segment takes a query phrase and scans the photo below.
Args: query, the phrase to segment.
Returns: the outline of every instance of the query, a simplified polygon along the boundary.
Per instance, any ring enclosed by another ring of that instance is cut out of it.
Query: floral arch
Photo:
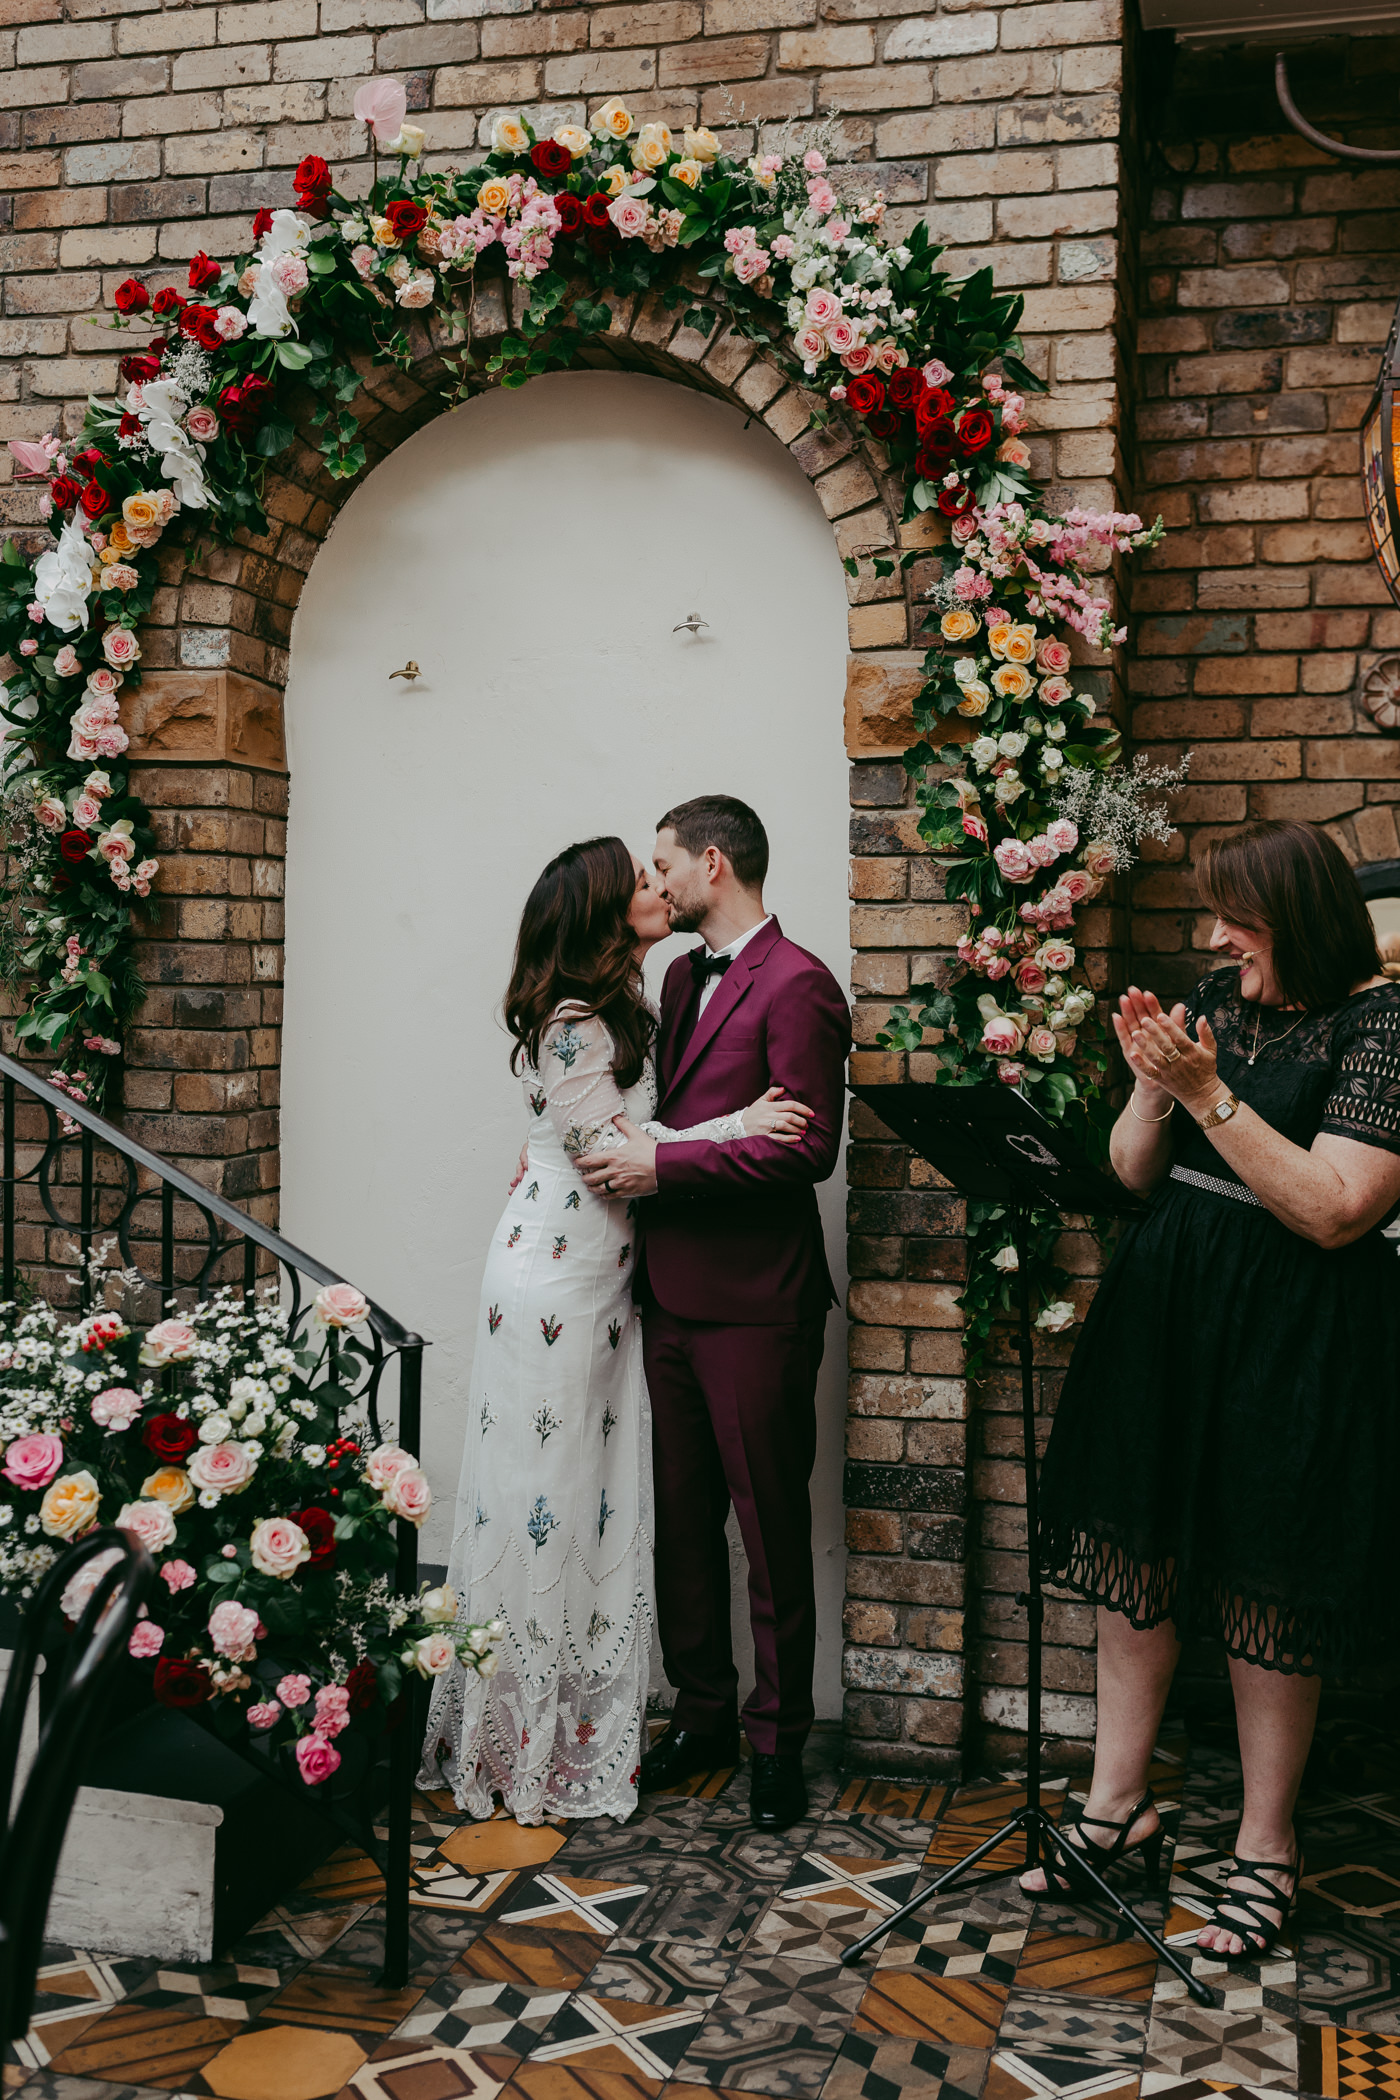
[[[765,422],[806,472],[832,525],[847,575],[854,640],[928,644],[907,767],[916,782],[921,837],[975,917],[951,972],[918,1012],[897,1008],[883,1045],[911,1050],[930,1036],[948,1082],[1024,1084],[1047,1113],[1099,1120],[1104,1035],[1071,938],[1074,915],[1155,821],[1074,666],[1115,638],[1109,599],[1095,579],[1115,554],[1153,542],[1137,518],[1049,510],[1019,435],[1037,379],[1020,359],[1020,297],[998,293],[987,270],[958,285],[941,272],[923,224],[898,241],[882,233],[883,199],[859,191],[860,168],[829,169],[818,137],[740,165],[706,132],[636,124],[619,102],[548,139],[506,117],[479,167],[428,174],[397,83],[362,88],[355,109],[390,159],[361,205],[337,196],[326,164],[311,156],[295,171],[296,209],[259,212],[240,258],[194,257],[186,290],[129,280],[116,290],[117,328],[157,323],[162,333],[122,358],[123,398],[91,405],[76,451],[53,436],[11,443],[21,470],[45,477],[58,544],[32,558],[10,541],[0,565],[0,637],[15,667],[0,706],[12,726],[4,812],[15,880],[0,961],[27,1002],[17,1039],[56,1058],[54,1084],[101,1105],[143,996],[132,919],[161,881],[149,811],[129,787],[131,733],[151,757],[176,756],[182,697],[200,660],[221,679],[214,756],[276,766],[290,624],[307,569],[347,483],[437,414],[489,386],[521,386],[539,371],[578,364],[638,368],[717,395]],[[978,1240],[966,1309],[983,1334],[1001,1288],[995,1231]],[[184,673],[141,668],[156,623],[177,628]],[[907,572],[921,551],[944,548],[943,578],[912,603]],[[1048,1258],[1037,1266],[1047,1325],[1064,1323]]]

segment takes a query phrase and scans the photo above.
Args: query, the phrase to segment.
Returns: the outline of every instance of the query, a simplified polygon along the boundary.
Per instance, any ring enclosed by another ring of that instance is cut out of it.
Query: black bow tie
[[[696,982],[702,986],[711,976],[718,977],[728,970],[734,958],[728,954],[710,954],[701,947],[690,951],[689,961]]]

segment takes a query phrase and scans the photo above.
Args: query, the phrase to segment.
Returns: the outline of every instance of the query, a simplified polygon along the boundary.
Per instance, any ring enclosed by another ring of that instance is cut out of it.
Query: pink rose
[[[148,1619],[139,1622],[133,1630],[128,1640],[128,1651],[134,1657],[140,1659],[152,1657],[160,1652],[165,1638],[164,1630]]]
[[[45,1488],[58,1472],[62,1464],[64,1452],[61,1438],[52,1434],[43,1433],[24,1436],[8,1444],[1,1476],[20,1489],[37,1490]]]
[[[233,1600],[226,1600],[215,1607],[208,1620],[208,1634],[216,1653],[234,1661],[250,1660],[260,1622],[255,1611]]]
[[[248,324],[246,316],[237,308],[232,306],[224,306],[217,309],[214,318],[214,328],[224,341],[235,341],[240,339],[245,332]]]
[[[1075,962],[1076,952],[1072,943],[1055,939],[1044,943],[1037,952],[1036,958],[1047,971],[1053,974],[1060,974],[1072,968]]]
[[[166,1503],[156,1500],[139,1500],[125,1504],[115,1519],[118,1526],[135,1536],[153,1555],[162,1552],[174,1543],[177,1533],[174,1517]]]
[[[397,1473],[416,1466],[416,1459],[397,1445],[388,1444],[379,1446],[369,1454],[366,1467],[366,1478],[370,1486],[381,1491],[390,1483]]]
[[[843,357],[854,348],[858,340],[855,326],[848,320],[842,317],[833,321],[825,331],[829,348],[837,357]]]
[[[846,370],[854,375],[870,370],[876,364],[876,351],[868,342],[861,342],[843,356],[841,361]]]
[[[1072,688],[1067,678],[1057,675],[1044,677],[1039,688],[1039,696],[1044,704],[1054,707],[1062,706],[1071,696]]]
[[[285,1676],[276,1687],[276,1695],[283,1705],[291,1710],[305,1705],[310,1696],[310,1680],[305,1674],[293,1673]]]
[[[1009,838],[1001,841],[994,850],[993,856],[1002,875],[1008,882],[1017,883],[1028,881],[1034,872],[1034,865],[1024,845],[1019,839]]]
[[[103,653],[109,665],[122,668],[134,664],[140,656],[140,650],[134,633],[128,628],[118,626],[108,628],[102,638]]]
[[[953,540],[958,544],[964,544],[976,536],[982,525],[981,514],[974,509],[963,513],[953,520],[951,530]]]
[[[75,825],[85,829],[95,828],[101,821],[101,802],[86,794],[81,794],[73,806],[72,818]]]
[[[246,1710],[246,1717],[249,1725],[256,1730],[263,1731],[271,1729],[281,1717],[282,1709],[276,1700],[253,1705]]]
[[[140,1360],[143,1365],[156,1366],[187,1360],[193,1353],[197,1340],[196,1332],[187,1323],[173,1318],[153,1325],[148,1332],[140,1352]]]
[[[431,1490],[425,1474],[415,1467],[409,1467],[396,1472],[383,1493],[383,1506],[394,1516],[407,1520],[417,1528],[421,1527],[431,1509]]]
[[[1017,986],[1023,994],[1036,994],[1043,991],[1047,978],[1046,972],[1031,958],[1027,958],[1016,967],[1016,978]]]
[[[71,644],[66,644],[56,652],[54,660],[54,670],[60,676],[66,677],[76,675],[81,668],[75,650]]]
[[[368,1313],[368,1302],[363,1293],[347,1283],[327,1285],[317,1292],[313,1303],[315,1315],[322,1325],[328,1327],[343,1327],[357,1324],[365,1319]]]
[[[1054,821],[1047,826],[1046,837],[1058,853],[1072,852],[1078,844],[1079,835],[1077,826],[1070,820],[1062,818]]]
[[[113,670],[104,665],[95,668],[89,672],[85,684],[86,691],[91,695],[99,697],[114,695],[121,683]]]
[[[164,1563],[160,1569],[160,1575],[173,1595],[193,1585],[197,1575],[194,1569],[187,1561],[176,1559]]]
[[[287,1518],[270,1518],[259,1523],[251,1534],[250,1543],[253,1564],[261,1573],[283,1580],[290,1579],[311,1554],[310,1542],[300,1526]]]
[[[1032,1056],[1042,1061],[1052,1061],[1056,1051],[1056,1039],[1049,1027],[1039,1026],[1032,1029],[1026,1041],[1026,1050]]]
[[[72,1576],[63,1591],[60,1602],[63,1615],[71,1623],[76,1624],[103,1575],[121,1558],[119,1550],[112,1548],[95,1555]]]
[[[1116,867],[1116,852],[1108,841],[1096,840],[1086,843],[1081,856],[1083,866],[1093,875],[1102,877],[1112,874]]]
[[[998,1066],[997,1078],[1003,1083],[1014,1086],[1019,1085],[1025,1076],[1025,1066],[1013,1061],[1003,1061]]]
[[[929,361],[922,369],[926,384],[932,388],[943,387],[952,376],[951,370],[942,361],[935,358]]]
[[[201,1445],[190,1458],[187,1469],[191,1483],[202,1492],[235,1493],[243,1491],[253,1479],[258,1463],[249,1454],[245,1445],[237,1442],[223,1442],[212,1445]]]
[[[1100,886],[1099,882],[1082,870],[1072,869],[1063,872],[1057,879],[1056,887],[1065,897],[1071,905],[1075,905],[1096,894]]]
[[[311,1733],[298,1738],[295,1749],[296,1760],[304,1782],[309,1786],[320,1784],[331,1777],[341,1763],[340,1753],[322,1735]]]
[[[60,831],[67,828],[69,823],[68,813],[64,802],[56,796],[49,795],[42,798],[35,806],[35,819],[41,827],[51,831]]]
[[[997,1014],[986,1020],[979,1046],[985,1053],[999,1057],[1013,1057],[1020,1051],[1023,1041],[1023,1033],[1020,1025],[1012,1016]]]
[[[814,288],[807,294],[806,307],[806,319],[814,327],[824,330],[833,322],[843,316],[842,303],[838,296],[825,288]]]
[[[623,193],[608,206],[608,215],[620,235],[624,238],[637,238],[642,236],[650,218],[650,208],[645,199]]]
[[[734,274],[741,283],[748,284],[762,277],[768,269],[771,258],[767,250],[755,247],[744,250],[734,258]]]
[[[965,835],[984,845],[989,842],[989,832],[985,820],[974,811],[965,811],[962,816],[962,828]]]
[[[190,409],[186,419],[186,429],[191,439],[200,444],[211,443],[218,436],[220,427],[218,416],[211,408],[201,406]]]
[[[1071,659],[1069,647],[1062,641],[1046,637],[1039,642],[1036,651],[1036,664],[1043,673],[1065,674],[1069,671]]]
[[[825,338],[817,328],[809,323],[798,329],[793,337],[794,347],[798,356],[806,362],[819,363],[827,356],[827,346]]]
[[[37,640],[28,636],[19,643],[19,653],[23,656],[32,656],[37,654],[39,644]]]
[[[126,1431],[139,1415],[143,1402],[133,1389],[117,1387],[108,1389],[96,1396],[90,1407],[91,1419],[100,1427],[113,1432]]]
[[[349,1725],[349,1693],[344,1686],[325,1686],[316,1694],[313,1722],[314,1730],[329,1740],[334,1738]]]
[[[1005,955],[998,954],[991,957],[987,964],[986,973],[989,980],[995,981],[1005,977],[1011,972],[1011,959]]]

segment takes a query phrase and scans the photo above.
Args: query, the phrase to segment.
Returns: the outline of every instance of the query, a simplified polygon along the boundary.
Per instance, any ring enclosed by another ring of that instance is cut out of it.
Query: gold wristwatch
[[[1232,1119],[1239,1110],[1242,1104],[1233,1093],[1229,1091],[1205,1117],[1198,1118],[1198,1127],[1204,1131],[1208,1131]]]

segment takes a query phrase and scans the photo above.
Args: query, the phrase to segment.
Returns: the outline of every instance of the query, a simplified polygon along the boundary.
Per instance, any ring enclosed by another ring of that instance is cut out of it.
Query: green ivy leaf
[[[275,346],[277,361],[285,368],[295,371],[302,371],[312,362],[313,352],[308,346],[293,340],[279,340]]]

